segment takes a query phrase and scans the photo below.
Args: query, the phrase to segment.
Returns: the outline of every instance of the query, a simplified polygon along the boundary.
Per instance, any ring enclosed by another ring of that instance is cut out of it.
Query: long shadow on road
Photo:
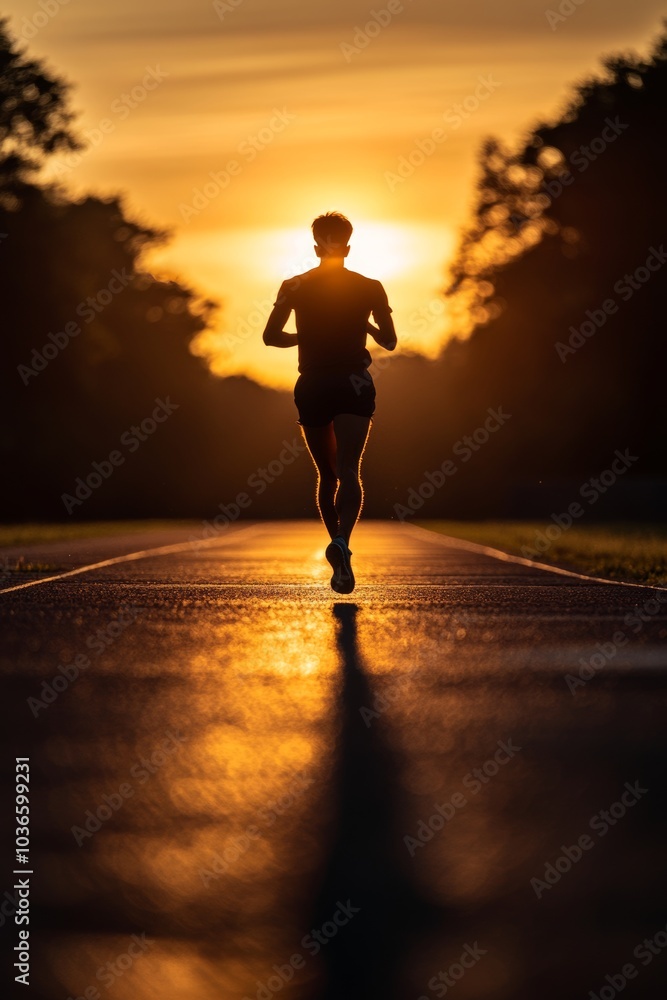
[[[374,717],[364,719],[359,709],[372,707],[374,695],[363,670],[357,627],[357,605],[339,603],[333,609],[344,676],[340,699],[341,722],[338,761],[333,787],[338,812],[334,839],[312,918],[312,927],[326,929],[321,955],[326,968],[326,984],[317,991],[318,1000],[340,1000],[376,996],[390,999],[396,995],[397,983],[411,939],[436,921],[440,910],[418,896],[402,873],[401,859],[397,856],[399,807],[398,762]],[[341,926],[333,933],[336,920]]]
[[[321,954],[324,978],[312,1000],[337,1000],[376,997],[399,1000],[433,991],[441,997],[448,968],[462,998],[482,995],[502,1000],[551,999],[606,987],[623,963],[623,956],[639,958],[640,983],[634,984],[634,1000],[656,1000],[660,973],[658,962],[636,953],[635,946],[664,929],[664,865],[659,860],[665,820],[662,786],[666,746],[656,718],[665,695],[661,678],[608,677],[586,702],[575,702],[560,676],[485,679],[483,684],[473,670],[469,684],[440,685],[422,693],[419,721],[404,714],[402,738],[389,723],[400,714],[397,705],[381,719],[359,710],[372,707],[374,696],[369,647],[358,634],[356,605],[340,603],[333,610],[342,674],[337,764],[330,791],[335,801],[334,830],[310,925],[323,931]],[[435,799],[463,786],[469,804],[417,857],[408,859],[403,837]],[[515,737],[523,757],[476,791],[460,784],[464,773],[490,756],[498,737]],[[428,756],[443,778],[443,791],[418,793],[400,781],[405,751]],[[531,881],[583,832],[589,832],[590,851],[547,884],[542,900]],[[629,781],[650,791],[617,827],[613,805],[607,836],[600,831],[600,809],[622,795]],[[456,960],[478,938],[484,959],[470,975]],[[437,744],[445,719],[449,719],[449,750]],[[434,730],[428,711],[439,720]]]

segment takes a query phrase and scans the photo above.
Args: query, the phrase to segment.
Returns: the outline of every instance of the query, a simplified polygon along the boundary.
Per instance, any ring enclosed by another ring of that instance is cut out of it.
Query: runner
[[[395,350],[397,339],[386,293],[380,282],[344,268],[353,228],[348,219],[336,211],[315,218],[312,227],[319,266],[282,283],[263,336],[265,345],[283,348],[298,346],[299,375],[293,392],[301,429],[318,474],[316,498],[320,515],[331,539],[325,554],[333,570],[331,585],[336,593],[351,594],[355,585],[349,541],[363,504],[363,488],[360,476],[361,462],[375,408],[375,389],[369,369],[372,359],[366,347],[367,334],[388,351]],[[283,328],[294,309],[297,333],[285,333]],[[370,322],[371,313],[377,326]]]

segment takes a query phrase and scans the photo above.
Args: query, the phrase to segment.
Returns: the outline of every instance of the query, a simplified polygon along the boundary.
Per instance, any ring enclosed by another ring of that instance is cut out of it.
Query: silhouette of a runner
[[[363,489],[359,471],[375,408],[375,388],[368,368],[372,361],[365,342],[369,333],[377,343],[391,352],[396,347],[397,338],[386,293],[380,282],[344,268],[353,228],[347,217],[333,211],[315,219],[312,226],[319,266],[282,283],[263,335],[265,345],[279,347],[298,346],[299,376],[293,392],[302,432],[318,473],[316,498],[319,512],[331,538],[325,554],[333,569],[331,587],[338,593],[351,593],[356,583],[351,567],[349,541],[363,504]],[[297,334],[284,333],[284,327],[293,309],[295,313]],[[370,322],[371,314],[377,326]]]

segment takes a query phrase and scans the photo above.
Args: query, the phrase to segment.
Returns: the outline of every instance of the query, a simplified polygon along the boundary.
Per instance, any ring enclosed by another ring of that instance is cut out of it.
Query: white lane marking
[[[402,522],[401,526],[419,537],[447,547],[457,547],[474,553],[481,554],[504,561],[589,582],[650,590],[667,591],[665,587],[599,578],[523,558],[494,548],[439,533],[410,523]],[[193,549],[196,543],[190,541],[127,554],[101,561],[48,577],[23,583],[1,590],[0,595],[57,581],[116,564]],[[240,528],[224,538],[197,540],[197,547],[217,542],[222,543],[232,540],[238,535],[268,528],[272,521]],[[369,587],[379,586],[400,589],[407,587],[429,587],[438,588],[456,586],[466,589],[476,585],[467,583],[455,585],[420,583],[391,584],[379,583],[365,585]],[[210,584],[216,586],[248,587],[253,585],[248,583],[233,584]],[[295,587],[309,584],[268,584],[274,586]],[[395,523],[389,520],[388,525]],[[263,583],[256,586],[267,586]],[[345,595],[335,595],[339,598]]]
[[[45,584],[68,578],[94,570],[110,566],[154,556],[176,553],[180,551],[194,550],[200,546],[215,542],[222,543],[232,540],[241,533],[246,535],[254,530],[266,527],[262,524],[255,524],[244,527],[240,527],[224,538],[213,538],[186,542],[142,550],[80,567],[55,575],[37,580],[29,581],[1,590],[0,595],[18,591],[31,587]]]
[[[595,583],[628,587],[634,587],[647,590],[667,591],[667,587],[631,582],[626,582],[595,577],[521,557],[487,546],[447,535],[413,524],[402,522],[402,526],[423,538],[425,532],[431,541],[448,546],[457,547],[472,552],[485,555],[505,561],[541,570]]]

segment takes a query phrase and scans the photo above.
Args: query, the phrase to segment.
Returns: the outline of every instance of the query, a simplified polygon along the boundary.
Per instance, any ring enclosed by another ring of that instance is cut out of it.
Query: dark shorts
[[[351,414],[370,418],[374,414],[376,393],[372,377],[367,370],[361,369],[353,372],[311,371],[302,373],[295,384],[294,393],[294,400],[299,413],[298,423],[304,426],[324,426],[332,421],[336,415]]]

